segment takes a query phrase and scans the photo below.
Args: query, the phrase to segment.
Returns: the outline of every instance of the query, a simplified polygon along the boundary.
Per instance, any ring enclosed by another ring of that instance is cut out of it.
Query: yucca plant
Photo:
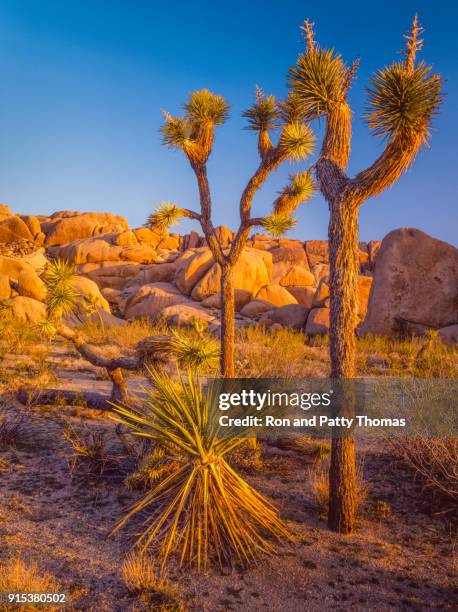
[[[177,468],[157,483],[142,500],[135,503],[118,523],[115,530],[124,526],[134,515],[147,513],[137,544],[144,550],[151,546],[159,547],[164,569],[170,554],[176,553],[181,564],[195,566],[199,571],[205,569],[212,558],[221,565],[235,563],[245,565],[261,554],[272,552],[273,544],[270,538],[290,538],[289,534],[273,505],[263,496],[241,478],[225,460],[226,455],[243,442],[243,438],[218,437],[218,414],[216,389],[204,391],[197,378],[189,371],[187,381],[180,377],[177,382],[150,369],[149,375],[155,387],[141,407],[114,407],[117,415],[112,418],[133,430],[137,435],[147,437],[174,454]]]
[[[191,93],[183,107],[186,113],[181,117],[174,117],[167,112],[163,111],[165,121],[162,127],[163,144],[184,152],[197,178],[200,198],[200,213],[169,204],[160,206],[148,219],[148,225],[162,231],[183,216],[199,221],[214,259],[221,268],[222,323],[221,332],[221,373],[226,377],[234,377],[235,311],[235,289],[233,281],[233,271],[247,242],[251,230],[255,227],[264,227],[276,235],[281,235],[295,225],[292,215],[301,203],[306,202],[314,193],[314,183],[308,180],[305,187],[303,173],[291,175],[289,184],[283,191],[276,204],[274,214],[256,218],[251,215],[252,204],[255,195],[273,171],[286,161],[297,162],[305,159],[312,153],[315,141],[314,134],[305,120],[296,95],[290,94],[285,101],[278,101],[274,95],[265,95],[261,88],[257,87],[255,101],[242,115],[248,120],[247,129],[258,133],[259,165],[249,180],[241,196],[239,207],[241,222],[229,250],[223,249],[212,222],[212,203],[207,174],[207,161],[212,151],[215,127],[223,124],[227,120],[229,107],[224,98],[205,89]],[[278,130],[277,144],[272,143],[272,134]]]
[[[358,322],[357,291],[357,278],[359,271],[358,244],[358,212],[362,203],[392,186],[412,164],[421,147],[429,143],[432,121],[442,101],[442,78],[424,63],[416,64],[416,56],[424,44],[420,37],[423,31],[416,16],[410,31],[406,36],[404,59],[380,70],[372,77],[368,90],[368,106],[365,118],[372,133],[386,141],[384,150],[371,166],[351,178],[346,173],[351,147],[351,110],[346,96],[357,71],[359,60],[348,66],[334,50],[321,48],[315,39],[313,23],[306,21],[304,25],[306,48],[289,72],[289,81],[293,107],[308,120],[325,117],[326,127],[319,158],[314,167],[321,191],[330,209],[329,236],[331,312],[330,317],[331,378],[336,379],[355,378],[355,330]],[[354,438],[348,437],[333,438],[330,471],[329,525],[334,529],[346,533],[353,531],[355,526],[356,476]],[[347,397],[347,409],[352,410],[352,397]]]

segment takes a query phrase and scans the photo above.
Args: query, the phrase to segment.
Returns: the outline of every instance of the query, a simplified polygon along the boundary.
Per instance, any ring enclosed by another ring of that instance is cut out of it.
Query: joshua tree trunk
[[[355,336],[357,305],[357,280],[359,267],[358,250],[358,206],[356,202],[339,199],[330,203],[329,241],[330,257],[330,315],[331,319],[330,332],[331,376],[334,380],[351,379],[355,377]],[[333,434],[330,473],[330,486],[328,523],[331,528],[342,533],[352,533],[355,528],[356,493],[356,475],[355,444],[352,435],[339,433],[337,429]],[[340,387],[342,406],[341,414],[352,417],[355,407],[355,399],[353,389],[344,382]]]
[[[234,355],[235,333],[235,294],[233,280],[233,267],[227,263],[222,266],[221,285],[221,311],[222,315],[221,336],[221,374],[226,378],[234,378]]]
[[[128,391],[126,383],[123,374],[122,369],[118,367],[114,369],[107,368],[107,371],[113,384],[110,398],[110,402],[114,403],[119,404],[127,403],[128,399]]]

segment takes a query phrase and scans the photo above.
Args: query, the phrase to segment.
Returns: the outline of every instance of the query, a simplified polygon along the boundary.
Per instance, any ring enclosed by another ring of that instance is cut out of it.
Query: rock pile
[[[14,215],[5,205],[0,205],[0,286],[0,298],[14,307],[15,315],[24,320],[35,320],[43,315],[44,287],[39,277],[48,257],[64,259],[77,265],[79,292],[88,296],[109,317],[110,306],[126,320],[145,317],[155,321],[160,318],[177,325],[186,324],[195,319],[206,321],[215,332],[219,330],[221,302],[220,286],[221,272],[203,238],[195,232],[182,236],[143,228],[129,229],[126,219],[107,213],[81,213],[62,211],[47,217]],[[358,278],[358,295],[360,331],[393,335],[405,328],[418,332],[431,327],[438,329],[456,327],[458,307],[457,249],[415,230],[403,229],[391,233],[383,240],[359,244],[360,274]],[[326,333],[329,329],[329,258],[327,241],[319,240],[300,241],[255,234],[250,238],[234,270],[237,325],[283,326],[305,331],[309,335]],[[216,230],[224,249],[229,247],[235,234],[223,225]],[[23,230],[25,225],[30,236],[19,240],[3,240],[12,227]],[[455,328],[440,333],[446,338],[455,338]],[[428,299],[417,299],[425,291]],[[22,251],[16,244],[28,245]]]

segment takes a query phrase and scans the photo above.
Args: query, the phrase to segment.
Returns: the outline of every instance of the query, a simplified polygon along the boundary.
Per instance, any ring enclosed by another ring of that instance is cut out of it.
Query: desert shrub
[[[405,464],[413,470],[414,476],[420,480],[426,490],[434,494],[444,505],[446,510],[456,510],[456,505],[458,501],[458,438],[452,438],[434,439],[436,438],[420,437],[394,437],[389,440],[397,455]]]
[[[0,415],[0,448],[16,447],[21,436],[22,431],[27,419],[26,415],[22,413],[8,413],[4,415]]]
[[[138,598],[157,612],[180,612],[185,609],[180,595],[167,578],[164,573],[159,571],[150,556],[131,553],[124,561],[121,569],[123,581],[129,591],[138,596]]]
[[[317,507],[321,514],[327,514],[329,506],[329,473],[330,461],[327,459],[323,461],[317,460],[309,470],[309,482],[312,495]],[[360,460],[357,465],[356,492],[356,510],[357,514],[361,514],[366,503],[368,492],[368,484],[365,482],[363,474],[363,464]]]
[[[119,522],[116,529],[123,527],[137,512],[150,512],[144,523],[145,527],[137,542],[144,550],[152,545],[159,546],[164,568],[170,553],[178,553],[181,564],[193,565],[199,570],[206,568],[210,556],[214,556],[221,565],[235,561],[244,565],[263,552],[272,552],[273,546],[267,536],[288,537],[288,533],[272,504],[240,477],[226,461],[225,456],[242,443],[241,439],[218,437],[216,429],[217,400],[210,391],[204,394],[199,381],[189,372],[187,381],[161,377],[156,371],[149,371],[154,388],[143,405],[135,407],[117,407],[115,420],[134,430],[137,435],[150,438],[160,446],[174,450],[178,467],[155,485],[142,500],[136,502]]]
[[[169,457],[164,448],[156,446],[150,452],[139,458],[137,469],[131,474],[126,477],[125,482],[126,487],[131,490],[145,490],[153,486],[180,466]]]
[[[89,427],[83,427],[78,430],[66,422],[63,431],[64,438],[68,444],[68,448],[66,455],[69,462],[71,472],[73,472],[78,468],[83,466],[91,472],[97,474],[102,475],[111,464],[115,458],[110,455],[107,445],[105,433],[102,431],[94,430]]]
[[[37,564],[33,562],[27,563],[21,559],[10,559],[0,564],[0,593],[11,592],[31,593],[38,592],[52,593],[60,591],[59,586],[53,576],[45,573],[40,573]],[[20,611],[25,612],[33,610],[43,610],[46,606],[29,604],[12,605],[4,604],[0,608],[6,612]],[[56,610],[61,608],[52,606]]]

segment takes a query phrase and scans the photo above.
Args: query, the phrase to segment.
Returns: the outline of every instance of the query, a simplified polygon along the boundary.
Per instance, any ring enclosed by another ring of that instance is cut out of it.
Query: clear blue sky
[[[402,226],[415,226],[449,242],[457,243],[458,49],[456,32],[458,11],[454,2],[412,0],[373,2],[314,2],[286,0],[219,2],[84,0],[0,0],[0,201],[8,203],[17,213],[44,214],[61,209],[110,211],[125,215],[133,226],[142,224],[156,203],[166,198],[188,207],[198,206],[195,180],[182,154],[163,148],[159,134],[162,107],[176,114],[189,91],[205,87],[225,96],[231,104],[231,118],[218,132],[209,171],[212,187],[216,222],[236,226],[239,196],[257,162],[255,135],[243,129],[241,113],[252,101],[256,83],[280,97],[286,94],[286,73],[303,46],[298,26],[307,16],[315,21],[320,43],[334,46],[349,61],[359,55],[363,61],[351,97],[355,117],[351,174],[368,165],[381,150],[382,143],[370,136],[360,117],[365,105],[365,87],[370,73],[399,56],[402,36],[417,10],[426,29],[423,56],[446,78],[447,99],[440,117],[436,120],[431,149],[424,152],[412,168],[389,193],[365,203],[361,211],[360,230],[362,240],[382,237],[391,229]],[[299,211],[299,224],[292,237],[325,238],[327,229],[327,208],[320,196]],[[284,166],[272,178],[256,199],[255,214],[266,212],[277,190],[283,185],[292,167]]]

